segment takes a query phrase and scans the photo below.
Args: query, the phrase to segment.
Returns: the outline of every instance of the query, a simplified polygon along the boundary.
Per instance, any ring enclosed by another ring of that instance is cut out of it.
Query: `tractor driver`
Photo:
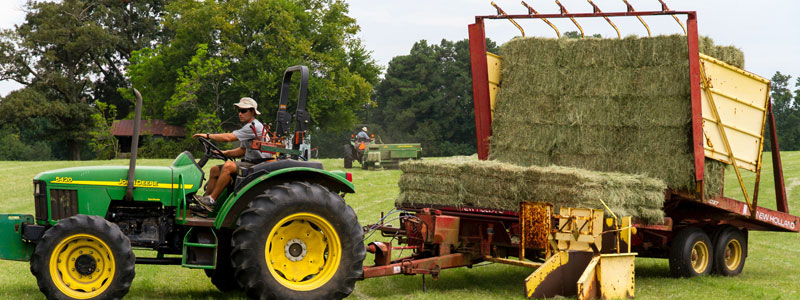
[[[369,136],[367,133],[367,127],[362,127],[362,131],[359,132],[356,137],[357,137],[358,140],[369,140]]]
[[[216,200],[220,195],[225,187],[230,183],[233,174],[237,172],[238,168],[248,168],[259,162],[271,157],[257,150],[250,147],[252,140],[258,139],[263,130],[263,124],[255,118],[261,113],[257,110],[257,104],[255,100],[248,97],[243,97],[238,103],[234,104],[238,109],[238,114],[239,120],[243,125],[243,127],[230,133],[218,133],[214,134],[204,133],[197,133],[193,135],[194,138],[203,137],[213,141],[224,142],[230,142],[238,140],[241,144],[238,148],[222,151],[222,154],[230,158],[243,157],[239,162],[227,161],[223,164],[210,168],[209,180],[203,197],[196,198],[196,202],[204,209],[208,211],[213,210]]]

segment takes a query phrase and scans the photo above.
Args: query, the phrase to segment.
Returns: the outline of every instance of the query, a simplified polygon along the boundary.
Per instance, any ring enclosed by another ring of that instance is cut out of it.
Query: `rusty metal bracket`
[[[641,17],[642,16],[636,16],[637,18],[643,25],[646,29],[649,37],[652,37],[651,31],[648,25]],[[626,0],[622,0],[626,5],[627,7],[627,11],[630,12],[635,12],[635,11],[631,4]]]
[[[581,37],[585,37],[584,32],[582,28],[577,21],[573,17],[569,17],[569,18],[576,26],[579,30],[581,34]],[[569,13],[566,9],[560,2],[559,0],[555,0],[555,2],[560,8],[560,13],[563,15],[569,14]]]
[[[673,14],[674,15],[671,15],[676,22],[680,25],[685,35],[687,32],[686,28],[677,17]],[[663,1],[664,0],[658,0],[661,4],[662,8],[662,11],[665,12],[671,11]]]
[[[522,37],[525,37],[525,33],[522,27],[513,19],[509,18],[508,20],[519,29],[522,35]],[[507,13],[500,8],[496,3],[492,1],[491,4],[492,6],[496,8],[498,15],[507,15]]]
[[[541,18],[542,22],[543,21],[556,31],[556,38],[560,38],[561,36],[559,31],[557,27],[546,18]],[[526,7],[528,9],[528,13],[531,15],[538,15],[539,13],[525,2],[526,1],[521,1],[522,5]]]
[[[619,30],[617,26],[611,21],[609,17],[605,16],[602,17],[613,27],[617,34],[619,39],[621,39],[621,35]],[[592,5],[594,13],[597,14],[601,14],[603,13],[597,5],[591,0],[587,0],[590,5]]]

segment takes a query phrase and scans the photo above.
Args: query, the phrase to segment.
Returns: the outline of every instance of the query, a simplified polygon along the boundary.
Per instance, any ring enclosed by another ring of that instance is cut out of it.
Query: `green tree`
[[[34,116],[49,116],[57,126],[41,138],[56,139],[68,147],[70,159],[80,159],[80,150],[88,141],[88,133],[94,125],[92,103],[99,97],[107,97],[111,102],[123,100],[115,91],[119,86],[127,86],[122,71],[133,49],[151,45],[158,32],[158,21],[163,0],[129,1],[107,0],[66,0],[58,2],[42,2],[30,0],[24,5],[27,13],[25,22],[14,29],[0,32],[0,80],[13,80],[35,90],[44,95],[41,103],[28,103],[38,107],[43,106],[45,102],[58,103],[52,106],[63,110],[64,114],[49,114],[45,110]]]
[[[150,118],[165,118],[181,125],[193,124],[201,113],[214,114],[225,128],[239,126],[233,105],[242,96],[253,97],[260,105],[259,110],[268,118],[274,115],[284,70],[290,66],[302,64],[311,68],[307,109],[313,118],[312,122],[323,129],[340,130],[348,127],[356,121],[354,110],[361,104],[368,101],[372,91],[372,84],[378,81],[379,68],[356,36],[359,29],[354,19],[348,16],[348,5],[342,0],[298,0],[294,1],[248,0],[213,1],[176,0],[167,5],[164,20],[164,31],[170,34],[162,44],[154,49],[143,49],[134,53],[128,72],[134,85],[142,91],[145,102],[144,115]]]
[[[771,88],[772,108],[775,119],[775,123],[780,149],[788,151],[796,150],[800,150],[800,93],[796,90],[794,96],[790,88],[791,76],[776,72],[771,81]],[[800,88],[800,79],[794,86]]]
[[[430,156],[445,156],[476,153],[474,110],[469,44],[467,39],[455,42],[442,39],[440,44],[429,45],[425,39],[415,43],[408,55],[394,57],[390,62],[384,80],[377,86],[375,98],[378,106],[370,111],[370,121],[377,122],[388,133],[382,137],[384,142],[422,142],[424,154]],[[495,43],[487,39],[487,50],[496,53],[498,49]]]
[[[117,116],[117,110],[116,106],[112,104],[108,104],[98,100],[95,103],[96,112],[91,116],[95,123],[94,129],[89,132],[92,138],[89,145],[96,155],[96,159],[112,159],[116,157],[119,151],[119,143],[118,141],[112,132],[112,125]]]

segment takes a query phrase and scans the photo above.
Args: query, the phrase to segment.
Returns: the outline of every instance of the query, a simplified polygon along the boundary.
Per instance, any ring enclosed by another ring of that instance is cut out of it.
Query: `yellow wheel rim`
[[[742,256],[742,250],[741,245],[738,240],[733,239],[727,243],[724,255],[726,267],[730,270],[736,270],[739,266],[741,262]]]
[[[693,245],[691,255],[691,262],[693,270],[697,273],[703,273],[707,269],[709,262],[709,255],[708,248],[707,244],[702,241],[698,241]]]
[[[77,299],[87,299],[95,297],[101,294],[110,286],[115,273],[115,259],[108,245],[95,236],[87,234],[76,234],[67,237],[56,246],[50,257],[49,270],[52,280],[57,288],[66,296]]]
[[[284,286],[296,291],[307,291],[316,289],[322,286],[332,278],[338,268],[341,257],[341,242],[332,225],[326,220],[318,215],[307,213],[297,213],[286,217],[279,221],[268,234],[265,250],[265,257],[268,268],[273,277]]]

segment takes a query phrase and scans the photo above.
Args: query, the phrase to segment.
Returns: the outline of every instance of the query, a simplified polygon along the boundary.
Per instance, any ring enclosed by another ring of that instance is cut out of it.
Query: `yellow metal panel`
[[[493,53],[487,52],[488,81],[489,81],[490,104],[492,119],[495,105],[496,95],[499,90],[500,79],[501,75],[501,57]]]
[[[559,221],[559,232],[553,233],[553,238],[557,243],[557,250],[594,251],[600,251],[602,243],[603,214],[603,210],[599,209],[569,208],[563,207],[560,208],[558,217]]]
[[[563,251],[559,251],[548,259],[545,263],[525,279],[526,292],[526,296],[530,298],[536,289],[545,279],[549,274],[556,270],[560,267],[567,264],[569,261],[569,257],[568,253]]]
[[[767,102],[769,98],[769,80],[727,64],[704,54],[700,54],[701,63],[709,82],[709,86],[703,86],[702,103],[703,126],[705,155],[710,158],[731,164],[730,157],[718,126],[720,119],[738,166],[751,171],[756,172],[761,156],[761,146],[763,142],[763,128],[765,123]],[[708,98],[710,93],[719,115],[719,121],[714,115]]]
[[[615,299],[634,298],[635,292],[635,259],[636,253],[625,253],[623,254],[604,254],[600,256],[599,269],[597,272],[597,277],[600,287],[601,299]]]
[[[599,284],[597,281],[597,277],[596,272],[597,266],[600,260],[600,256],[595,256],[590,262],[579,279],[577,283],[577,300],[583,300],[596,299],[599,295]]]

